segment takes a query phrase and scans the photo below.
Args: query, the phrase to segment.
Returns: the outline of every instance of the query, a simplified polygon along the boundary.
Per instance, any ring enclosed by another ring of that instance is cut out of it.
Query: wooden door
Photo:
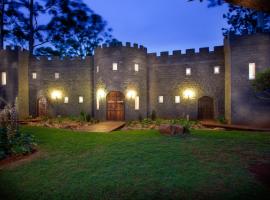
[[[198,100],[198,119],[201,120],[205,120],[214,119],[214,103],[213,98],[206,96],[202,97]]]
[[[47,114],[47,99],[44,97],[42,97],[38,99],[37,111],[38,117],[46,116]]]
[[[107,120],[112,121],[124,121],[124,104],[125,106],[124,101],[124,96],[121,92],[115,91],[111,91],[107,96]]]

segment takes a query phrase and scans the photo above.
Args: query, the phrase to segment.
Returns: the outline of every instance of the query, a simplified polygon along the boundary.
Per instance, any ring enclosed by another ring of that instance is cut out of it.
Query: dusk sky
[[[113,34],[119,41],[126,42],[138,43],[147,47],[149,52],[171,51],[177,49],[184,50],[188,48],[193,48],[197,49],[201,47],[209,47],[211,48],[216,45],[222,45],[223,41],[222,31],[222,27],[226,26],[226,21],[221,17],[227,10],[226,5],[213,8],[208,8],[206,3],[192,2],[188,2],[188,0],[84,0],[95,12],[99,14],[107,21],[109,26],[113,28]]]

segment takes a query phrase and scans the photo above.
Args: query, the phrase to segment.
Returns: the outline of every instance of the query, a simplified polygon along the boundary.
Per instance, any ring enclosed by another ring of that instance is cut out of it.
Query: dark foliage
[[[223,33],[224,35],[228,35],[230,33],[237,34],[235,35],[251,34],[255,33],[258,31],[270,32],[270,15],[266,13],[262,13],[255,10],[244,8],[243,7],[230,5],[228,13],[227,13],[222,16],[226,19],[229,26],[228,28],[223,28]],[[259,27],[259,22],[258,18],[261,17],[263,22],[263,27]]]
[[[265,100],[270,101],[270,69],[268,69],[263,72],[259,73],[256,74],[256,78],[253,82],[252,84],[253,86],[257,97],[263,100]]]
[[[30,54],[38,55],[57,56],[79,56],[83,57],[92,54],[94,48],[102,42],[110,42],[112,38],[111,33],[112,29],[107,28],[107,23],[103,20],[101,16],[95,13],[81,0],[0,0],[0,30],[1,34],[0,41],[0,48],[3,48],[4,44],[19,46],[29,50]]]

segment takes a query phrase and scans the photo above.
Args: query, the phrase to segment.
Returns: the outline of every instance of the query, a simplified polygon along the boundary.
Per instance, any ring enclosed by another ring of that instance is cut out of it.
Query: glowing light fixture
[[[53,90],[51,94],[51,98],[54,100],[57,100],[62,99],[62,92],[59,90]]]
[[[97,92],[97,97],[98,99],[105,98],[106,94],[105,90],[103,89],[98,89]]]
[[[127,93],[127,98],[130,99],[135,99],[136,95],[137,97],[137,92],[134,90],[129,90]]]
[[[190,89],[186,89],[183,93],[184,98],[187,99],[193,99],[195,96],[195,92],[194,91]]]

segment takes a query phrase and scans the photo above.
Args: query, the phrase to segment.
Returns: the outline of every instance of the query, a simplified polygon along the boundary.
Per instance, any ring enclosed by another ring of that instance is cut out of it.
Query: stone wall
[[[158,117],[165,118],[176,118],[185,117],[189,114],[192,119],[197,119],[198,99],[203,96],[208,96],[214,99],[214,113],[215,117],[224,116],[224,57],[223,46],[214,47],[214,51],[210,52],[208,48],[201,48],[197,54],[194,49],[188,49],[184,55],[179,51],[174,51],[172,56],[167,53],[169,52],[162,52],[160,56],[153,54],[148,54],[149,62],[149,81],[150,89],[149,87],[150,99],[150,111],[155,110]],[[195,94],[195,99],[185,99],[183,96],[183,92],[187,89],[192,90]],[[214,74],[214,67],[219,65],[220,69],[220,74]],[[164,96],[164,103],[158,103],[158,96]],[[191,68],[191,76],[186,76],[186,68]],[[180,104],[175,103],[175,96],[180,96]]]
[[[123,93],[125,97],[125,120],[131,120],[138,119],[138,116],[147,117],[147,66],[147,50],[143,46],[139,46],[136,44],[132,45],[128,43],[124,46],[120,43],[108,47],[105,45],[96,49],[94,59],[94,85],[95,85],[94,89],[95,99],[97,98],[96,94],[99,89],[105,90],[106,95],[111,91],[118,91]],[[94,101],[95,118],[102,120],[106,120],[106,97],[100,100],[100,107],[97,111],[97,103],[98,102]],[[126,98],[126,93],[131,90],[135,90],[140,100],[140,106],[139,110],[135,110],[135,103],[134,99],[130,99]],[[113,63],[117,63],[118,67],[117,71],[113,71],[112,67]],[[139,70],[138,72],[134,70],[134,65],[139,64]],[[99,70],[97,73],[97,66]]]
[[[228,72],[231,68],[230,78],[231,90],[231,100],[231,106],[227,106],[231,108],[231,123],[236,124],[243,124],[247,125],[265,127],[269,127],[270,121],[270,105],[269,101],[263,101],[255,97],[253,88],[251,87],[252,82],[249,78],[249,63],[256,63],[256,73],[264,71],[266,68],[270,68],[270,34],[259,33],[254,35],[238,36],[231,36],[224,41],[229,44],[230,56],[228,56],[228,65],[225,66],[228,67]]]
[[[39,98],[44,97],[47,99],[49,107],[48,114],[52,116],[58,115],[67,116],[78,116],[82,111],[88,114],[92,114],[92,100],[93,102],[92,93],[92,75],[93,57],[88,57],[84,59],[76,58],[72,59],[68,58],[61,60],[57,57],[50,59],[43,57],[39,59],[33,58],[29,70],[30,94],[30,114],[33,116],[37,116],[37,103]],[[62,92],[63,99],[56,101],[52,100],[51,95],[53,90],[58,90]],[[37,73],[37,79],[32,79],[32,73]],[[83,103],[79,103],[79,96],[83,96]],[[59,79],[55,79],[55,73],[59,73],[60,76]],[[68,97],[68,103],[64,103],[64,97]]]
[[[0,108],[4,107],[6,103],[14,104],[18,95],[18,75],[19,57],[19,53],[18,49],[12,49],[8,47],[4,50],[0,50],[0,98],[4,99],[5,103],[0,99]],[[1,81],[1,76],[2,72],[6,72],[7,76],[7,84],[2,86]]]
[[[39,98],[43,97],[47,99],[48,105],[48,115],[77,116],[83,111],[100,120],[106,120],[106,95],[111,91],[121,91],[125,97],[125,120],[132,120],[149,116],[154,109],[158,117],[165,118],[179,118],[188,115],[192,118],[197,119],[198,111],[198,99],[204,96],[208,96],[214,99],[214,118],[225,116],[230,123],[237,124],[255,125],[263,127],[269,127],[270,121],[270,107],[269,102],[263,102],[255,97],[248,75],[249,63],[255,63],[257,73],[270,67],[270,34],[258,34],[253,35],[239,36],[230,36],[224,40],[224,46],[215,47],[212,52],[207,48],[200,48],[198,53],[193,49],[189,49],[184,53],[175,50],[171,56],[168,52],[162,52],[158,57],[156,53],[148,54],[145,46],[117,43],[109,46],[105,45],[95,48],[95,55],[86,59],[74,58],[59,59],[54,57],[50,59],[44,57],[34,58],[28,63],[28,53],[9,48],[0,51],[0,72],[7,72],[7,85],[0,85],[0,97],[9,103],[15,103],[19,92],[18,105],[22,108],[20,111],[24,117],[29,114],[37,117],[37,103]],[[126,97],[128,91],[135,91],[140,100],[139,110],[135,110],[135,101]],[[53,101],[50,94],[55,90],[61,90],[63,99]],[[101,106],[97,110],[97,93],[99,89],[105,90],[105,96],[99,100]],[[183,93],[188,88],[195,93],[194,99],[185,99]],[[214,66],[220,66],[220,74],[214,74]],[[164,103],[157,102],[159,95],[164,97]],[[186,76],[186,68],[191,68],[191,76]],[[180,104],[175,104],[175,96],[180,96]],[[139,72],[134,70],[134,64],[139,64]],[[117,71],[112,70],[113,63],[117,63]],[[79,96],[84,97],[84,102],[79,104]],[[55,72],[60,74],[59,79],[55,79]],[[68,97],[69,102],[64,104],[64,97]],[[33,80],[32,73],[36,73],[37,78]],[[5,105],[1,102],[0,108]]]

